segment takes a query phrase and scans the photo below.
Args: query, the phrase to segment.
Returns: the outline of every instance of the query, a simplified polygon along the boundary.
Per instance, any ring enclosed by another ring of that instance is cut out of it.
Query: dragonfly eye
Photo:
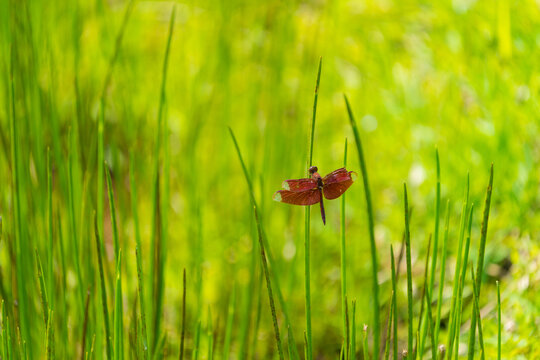
[[[315,166],[311,166],[309,169],[310,174],[312,174],[318,171],[318,168]]]

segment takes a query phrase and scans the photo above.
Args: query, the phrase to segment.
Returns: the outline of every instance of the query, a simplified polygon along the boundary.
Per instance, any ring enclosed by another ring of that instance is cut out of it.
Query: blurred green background
[[[495,168],[495,180],[487,247],[482,304],[487,358],[493,358],[496,344],[495,279],[500,280],[503,300],[503,348],[507,359],[530,359],[540,356],[540,347],[534,338],[540,330],[539,164],[540,160],[539,91],[540,3],[532,1],[339,1],[135,1],[106,92],[104,140],[105,159],[112,170],[124,264],[124,317],[127,331],[136,296],[136,263],[129,179],[129,153],[134,153],[144,269],[149,267],[152,208],[151,188],[162,68],[171,10],[177,6],[166,87],[165,150],[170,154],[168,212],[165,276],[164,328],[167,333],[166,348],[175,357],[178,345],[182,288],[181,269],[187,268],[187,350],[193,349],[193,335],[199,318],[205,327],[210,312],[216,335],[216,354],[221,349],[229,299],[236,287],[235,324],[250,323],[248,330],[233,326],[231,352],[234,359],[247,336],[250,358],[276,357],[265,286],[261,280],[254,219],[245,182],[227,127],[233,128],[254,183],[265,229],[294,327],[294,335],[301,350],[304,327],[303,249],[304,209],[270,201],[284,179],[305,177],[313,97],[318,61],[322,56],[322,72],[315,134],[314,161],[322,175],[342,166],[345,138],[349,139],[348,170],[360,170],[343,98],[347,94],[360,127],[372,192],[380,266],[381,299],[384,305],[390,297],[389,244],[398,250],[404,228],[402,183],[407,181],[413,210],[411,222],[415,292],[421,292],[427,239],[434,227],[435,148],[441,159],[442,204],[451,201],[447,299],[450,295],[459,216],[468,173],[475,205],[471,259],[475,261],[483,202],[491,162]],[[23,235],[31,248],[46,253],[46,148],[50,147],[53,168],[55,225],[63,232],[67,271],[65,288],[56,292],[65,296],[69,321],[68,344],[57,343],[57,356],[65,358],[78,354],[82,316],[75,304],[77,290],[98,287],[92,218],[97,202],[97,129],[101,94],[126,5],[124,1],[30,1],[0,0],[2,83],[0,117],[0,208],[4,235],[0,246],[3,292],[9,299],[16,288],[13,261],[13,183],[10,145],[11,87],[10,63],[13,67],[15,118],[19,126]],[[312,210],[312,297],[314,352],[320,359],[338,357],[341,344],[339,201],[327,201],[327,225],[323,227],[317,207]],[[363,191],[360,180],[347,191],[348,295],[357,299],[357,330],[371,319],[369,243]],[[67,162],[77,164],[74,176],[80,253],[74,253],[69,240]],[[114,269],[111,226],[105,198],[105,238],[108,268]],[[37,282],[28,284],[31,313],[40,314]],[[406,286],[402,276],[398,298],[400,323],[406,318]],[[43,348],[41,323],[32,329],[35,352]],[[91,322],[100,317],[99,297],[91,295]],[[81,262],[83,284],[78,284],[74,263]],[[55,261],[55,276],[60,280],[60,256]],[[257,332],[252,331],[259,310],[261,323]]]

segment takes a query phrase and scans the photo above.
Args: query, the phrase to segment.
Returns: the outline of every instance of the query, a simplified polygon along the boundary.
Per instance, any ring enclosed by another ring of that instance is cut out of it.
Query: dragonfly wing
[[[356,178],[356,173],[352,171],[348,172],[345,168],[341,168],[329,174],[323,178],[323,189],[324,197],[330,200],[335,199],[342,195],[352,184]]]
[[[282,184],[283,189],[288,190],[294,192],[301,192],[317,188],[317,181],[313,179],[309,178],[304,178],[302,179],[285,180]]]
[[[275,193],[273,199],[276,201],[296,205],[312,205],[320,202],[321,198],[321,194],[318,188],[302,191],[280,190]]]

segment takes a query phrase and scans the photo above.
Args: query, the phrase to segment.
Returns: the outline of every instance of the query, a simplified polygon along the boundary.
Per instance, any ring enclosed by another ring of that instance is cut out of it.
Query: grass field
[[[539,92],[540,5],[533,1],[327,1],[144,1],[94,0],[86,1],[0,0],[0,358],[5,359],[403,359],[540,359],[540,147]],[[271,201],[283,180],[307,177],[309,165],[317,165],[322,176],[345,165],[359,176],[343,197],[326,203],[326,225],[322,224],[318,204],[306,208]]]

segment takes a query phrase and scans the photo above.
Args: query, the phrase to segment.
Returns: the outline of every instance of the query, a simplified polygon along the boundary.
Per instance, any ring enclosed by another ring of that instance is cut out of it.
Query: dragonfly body
[[[352,184],[356,177],[356,173],[352,171],[348,171],[344,168],[337,169],[324,177],[321,177],[316,166],[312,166],[309,170],[311,177],[301,179],[285,180],[282,185],[284,189],[277,191],[274,195],[274,200],[295,205],[303,205],[305,206],[320,203],[321,214],[324,225],[326,220],[324,207],[323,198],[330,200],[337,198],[343,194]]]

